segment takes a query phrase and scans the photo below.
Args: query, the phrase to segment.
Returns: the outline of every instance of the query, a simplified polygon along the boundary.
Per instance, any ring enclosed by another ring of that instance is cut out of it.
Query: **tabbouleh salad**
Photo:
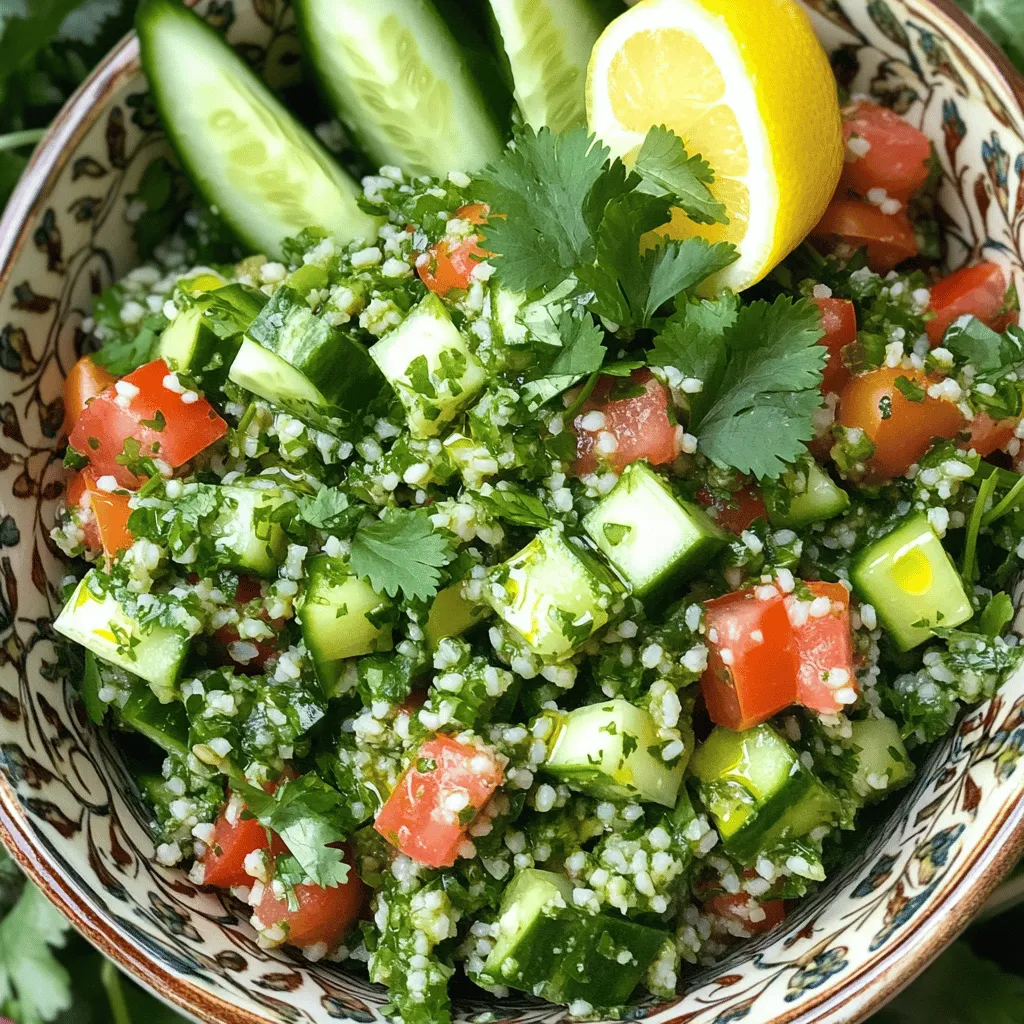
[[[717,197],[715,169],[669,127],[653,125],[625,163],[587,130],[582,96],[545,93],[516,37],[515,4],[492,0],[513,75],[518,115],[511,147],[465,68],[446,24],[427,4],[408,4],[405,28],[447,84],[466,137],[413,138],[379,109],[352,112],[366,69],[348,49],[328,49],[331,3],[300,0],[297,13],[327,95],[367,158],[385,165],[358,186],[214,33],[174,0],[144,0],[138,19],[144,59],[167,130],[198,191],[251,254],[212,260],[213,213],[194,211],[154,246],[151,258],[101,295],[90,330],[96,348],[72,369],[66,386],[68,493],[53,537],[72,560],[57,629],[84,659],[81,692],[91,719],[119,733],[152,813],[157,861],[246,902],[262,946],[292,945],[310,960],[362,961],[404,1024],[450,1021],[449,985],[456,974],[492,994],[520,990],[567,1005],[575,1017],[620,1016],[643,991],[671,1000],[681,972],[772,928],[850,852],[853,829],[914,777],[916,764],[965,706],[988,698],[1019,662],[1011,591],[1024,559],[1024,477],[1020,476],[1024,343],[1014,289],[994,262],[941,275],[934,208],[941,171],[924,134],[864,96],[835,100],[836,162],[811,238],[739,296],[723,284],[744,250],[721,235],[733,212]],[[549,0],[549,16],[583,19],[561,59],[583,65],[605,23],[585,0]],[[216,73],[232,85],[204,106],[192,84]],[[283,198],[269,161],[277,153],[301,187]],[[146,177],[180,173],[163,160]]]

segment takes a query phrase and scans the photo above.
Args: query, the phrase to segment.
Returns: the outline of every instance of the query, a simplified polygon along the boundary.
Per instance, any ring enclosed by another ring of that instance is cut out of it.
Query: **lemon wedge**
[[[836,84],[827,57],[797,0],[643,0],[611,23],[595,45],[588,70],[587,104],[590,129],[618,156],[631,163],[651,126],[666,125],[683,139],[690,153],[701,153],[717,174],[711,190],[728,210],[729,224],[697,225],[679,209],[659,233],[676,239],[699,235],[711,242],[728,241],[738,246],[739,260],[716,277],[714,285],[740,291],[758,282],[804,239],[821,217],[839,182],[844,151]]]

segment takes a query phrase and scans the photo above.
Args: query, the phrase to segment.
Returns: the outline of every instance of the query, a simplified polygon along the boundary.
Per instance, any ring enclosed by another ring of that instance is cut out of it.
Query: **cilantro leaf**
[[[265,828],[277,833],[313,884],[325,887],[344,885],[348,878],[349,867],[344,858],[344,851],[332,845],[343,841],[347,837],[338,823],[345,820],[346,813],[340,794],[314,774],[308,774],[296,779],[288,779],[272,795],[236,779],[232,779],[232,789],[243,797],[248,811]]]
[[[813,414],[821,405],[820,386],[826,351],[819,343],[822,336],[820,315],[811,301],[780,298],[772,305],[762,301],[743,307],[724,339],[725,360],[713,398],[699,417],[691,417],[690,430],[698,436],[698,449],[719,466],[764,478],[776,478],[806,450],[806,444],[813,436]],[[686,349],[692,352],[701,335],[694,332],[686,338]]]
[[[485,248],[495,254],[496,277],[509,290],[526,292],[551,287],[564,280],[573,267],[593,260],[593,238],[583,212],[584,202],[604,170],[610,152],[581,127],[564,134],[554,134],[546,127],[537,132],[525,126],[512,147],[480,174],[475,189],[477,198],[489,204],[493,213],[483,231]]]
[[[597,372],[601,367],[607,352],[603,342],[604,334],[591,315],[575,316],[565,311],[559,319],[559,334],[561,347],[553,361],[541,377],[526,383],[523,392],[530,409],[536,409],[575,384],[580,378]]]
[[[714,198],[708,186],[714,183],[715,175],[710,165],[699,155],[690,156],[682,139],[663,125],[650,129],[636,159],[635,171],[646,180],[664,189],[694,222],[702,224],[728,224],[725,205]]]
[[[123,376],[151,361],[154,356],[160,333],[168,322],[162,314],[155,314],[145,318],[138,332],[134,333],[121,325],[113,335],[107,337],[103,344],[91,357],[96,364],[105,368],[115,376]]]
[[[309,525],[316,529],[325,530],[347,526],[354,515],[361,515],[361,510],[353,507],[346,494],[333,488],[321,487],[315,496],[302,496],[296,502],[298,516]]]
[[[539,498],[517,487],[509,486],[504,488],[493,490],[489,495],[477,494],[476,501],[491,515],[510,523],[541,529],[551,525],[552,521],[551,514]]]
[[[425,511],[394,509],[387,512],[384,519],[359,527],[354,536],[351,554],[351,567],[357,575],[369,581],[375,590],[394,598],[401,591],[405,599],[428,600],[437,593],[441,577],[439,569],[449,563],[455,555],[448,537],[434,528]]]
[[[648,327],[656,312],[663,304],[731,264],[737,257],[734,247],[726,243],[711,245],[699,238],[665,242],[646,251],[642,251],[643,237],[669,221],[671,204],[667,198],[636,192],[614,198],[607,204],[598,234],[596,265],[577,268],[577,275],[582,283],[594,292],[592,307],[599,315],[616,324],[636,328]]]
[[[27,882],[17,902],[0,924],[0,1006],[16,1000],[24,1024],[53,1020],[56,1014],[71,1007],[70,978],[66,970],[53,955],[52,949],[64,946],[69,930],[69,924],[35,886]]]

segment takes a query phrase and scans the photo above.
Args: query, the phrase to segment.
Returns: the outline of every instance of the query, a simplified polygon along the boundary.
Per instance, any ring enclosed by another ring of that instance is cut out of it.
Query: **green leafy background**
[[[183,1019],[124,978],[73,932],[32,885],[25,883],[12,861],[0,850],[0,1014],[16,1024],[183,1024]],[[134,0],[0,0],[0,207],[6,202],[45,126],[92,67],[131,26]],[[1017,906],[972,926],[917,982],[873,1018],[872,1024],[1024,1024],[1024,958],[1019,937],[1024,933],[1024,906]],[[1024,72],[1024,0],[958,0],[1017,64]]]

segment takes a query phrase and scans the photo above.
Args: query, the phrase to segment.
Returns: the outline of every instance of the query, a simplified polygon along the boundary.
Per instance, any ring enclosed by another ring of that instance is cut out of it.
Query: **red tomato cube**
[[[706,603],[707,644],[709,651],[708,666],[701,679],[701,687],[710,717],[715,724],[739,731],[758,725],[795,702],[797,693],[797,665],[792,632],[784,598],[773,585],[764,585],[726,595]]]
[[[766,933],[780,923],[785,918],[785,904],[783,900],[774,900],[762,902],[744,892],[737,893],[723,893],[712,897],[705,901],[704,906],[705,911],[722,921],[729,933],[741,937]]]
[[[796,703],[821,714],[837,714],[855,701],[858,691],[854,667],[848,591],[840,584],[812,582],[803,585],[810,591],[810,601],[792,593],[785,598],[798,661]]]
[[[845,108],[843,112],[843,129],[847,147],[847,155],[840,186],[866,197],[871,189],[884,188],[889,196],[906,203],[928,180],[931,148],[929,137],[890,109],[868,101],[861,101]]]
[[[842,351],[848,345],[856,341],[857,335],[856,311],[852,301],[833,298],[814,299],[822,314],[822,325],[825,335],[821,342],[828,351],[828,359],[823,373],[822,394],[834,393],[838,394],[851,375],[842,358]]]
[[[80,415],[69,439],[70,448],[89,459],[90,468],[96,477],[113,476],[120,487],[137,488],[141,481],[116,459],[124,453],[126,439],[132,438],[139,442],[139,456],[159,459],[174,469],[183,465],[227,433],[227,425],[206,399],[180,385],[163,360],[156,360],[133,372],[92,400]]]
[[[272,858],[288,851],[280,837],[274,834],[270,843],[267,838],[267,830],[254,818],[242,816],[242,811],[230,802],[217,819],[213,836],[200,860],[204,867],[203,884],[225,889],[252,886],[255,879],[244,870],[244,863],[249,854],[262,849]],[[267,786],[271,793],[275,787]]]
[[[994,329],[1001,331],[1009,324],[1003,313],[1006,302],[1007,282],[1001,267],[992,262],[985,262],[978,265],[957,270],[934,285],[931,290],[930,309],[936,315],[928,323],[926,329],[933,347],[939,345],[949,327],[963,315],[972,315]]]
[[[97,487],[95,476],[91,470],[85,470],[83,474],[89,497],[89,505],[93,514],[103,550],[109,562],[121,551],[126,550],[135,542],[127,524],[132,511],[129,506],[129,494],[103,491]]]
[[[646,369],[638,369],[630,375],[628,387],[644,389],[640,394],[618,399],[613,397],[615,391],[627,383],[621,378],[601,377],[592,393],[573,422],[577,443],[573,474],[579,477],[595,472],[601,464],[620,474],[629,463],[645,458],[653,467],[673,462],[679,454],[676,429],[668,414],[670,398],[666,388]]]
[[[395,847],[417,862],[436,868],[454,866],[467,829],[504,779],[503,766],[490,751],[459,742],[446,735],[440,734],[423,744],[376,818],[375,829]]]
[[[915,230],[906,212],[902,210],[890,215],[866,200],[836,198],[831,202],[821,220],[811,232],[811,238],[827,251],[834,251],[840,243],[856,249],[865,247],[869,266],[876,273],[887,274],[905,260],[918,254],[918,246]]]
[[[698,491],[696,497],[698,502],[709,509],[709,513],[719,526],[737,535],[748,529],[758,519],[767,519],[767,512],[762,495],[753,484],[745,484],[727,499],[721,498],[704,488]]]
[[[336,950],[347,933],[358,919],[365,901],[365,889],[354,867],[350,854],[346,851],[346,860],[350,868],[347,880],[343,885],[327,888],[314,885],[301,884],[294,887],[299,906],[297,911],[290,910],[287,899],[277,899],[271,885],[265,886],[254,909],[254,918],[263,931],[280,925],[286,932],[285,942],[301,949],[326,946],[328,953]]]

